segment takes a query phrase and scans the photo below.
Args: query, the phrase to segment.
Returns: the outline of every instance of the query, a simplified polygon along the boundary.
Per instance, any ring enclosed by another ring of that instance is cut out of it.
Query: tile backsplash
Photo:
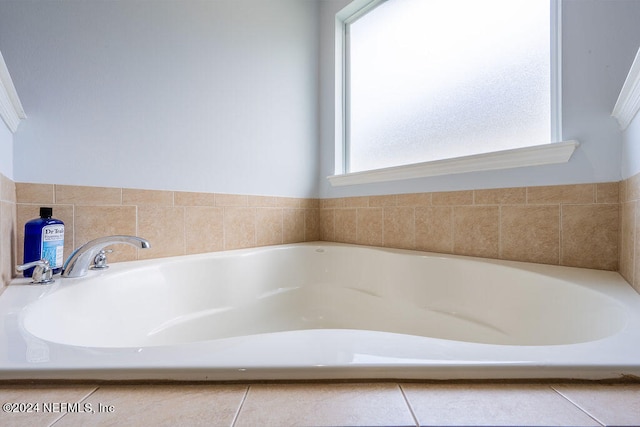
[[[0,174],[0,291],[6,285],[15,277],[14,268],[17,262],[17,251],[16,247],[17,243],[16,236],[17,225],[16,218],[16,192],[15,185],[13,181]]]
[[[640,220],[638,217],[640,214],[640,174],[636,175],[620,182],[620,227],[621,231],[620,236],[620,254],[619,273],[640,293]]]
[[[609,270],[618,270],[619,212],[619,182],[609,183],[515,188],[326,199],[321,200],[320,218],[322,240],[409,249],[501,259]]]
[[[65,222],[65,258],[76,248],[94,238],[118,234],[137,235],[151,241],[151,249],[140,250],[126,245],[112,246],[114,252],[108,256],[111,262],[182,255],[277,244],[319,240],[318,200],[293,198],[146,190],[117,188],[17,183],[17,223],[23,224],[30,219],[38,217],[39,206],[53,206],[53,217]],[[16,236],[20,245],[23,240],[23,229],[19,228]],[[22,261],[22,254],[18,252],[18,262]]]
[[[19,183],[0,176],[0,272],[4,285],[15,276],[14,266],[22,261],[23,224],[37,215],[40,206],[53,206],[53,216],[64,221],[66,226],[65,257],[75,248],[94,238],[115,234],[139,235],[151,241],[151,249],[141,250],[125,245],[114,246],[110,262],[171,256],[285,243],[322,240],[551,264],[619,271],[640,292],[640,263],[635,263],[636,227],[637,204],[640,199],[640,175],[623,182],[371,196],[328,199],[312,199],[98,187]]]

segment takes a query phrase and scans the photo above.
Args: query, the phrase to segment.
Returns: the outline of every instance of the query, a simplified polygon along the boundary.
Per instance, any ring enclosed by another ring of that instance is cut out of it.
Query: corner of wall
[[[15,276],[15,269],[17,254],[17,224],[16,219],[17,215],[16,192],[16,187],[14,182],[0,173],[0,290],[4,288]]]
[[[640,198],[640,174],[637,174],[622,181],[620,188],[620,227],[619,250],[619,272],[623,277],[636,291],[640,293],[640,260],[639,258],[640,252],[639,248],[640,240],[638,236],[640,232],[638,219]]]

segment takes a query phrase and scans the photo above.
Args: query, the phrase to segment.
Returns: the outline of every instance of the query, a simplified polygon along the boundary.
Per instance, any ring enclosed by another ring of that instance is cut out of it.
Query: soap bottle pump
[[[46,258],[54,274],[60,273],[63,265],[64,235],[64,223],[60,220],[52,218],[52,207],[40,207],[40,218],[35,219],[28,221],[25,225],[24,248],[24,264]],[[23,272],[25,277],[31,277],[33,273],[33,267]]]

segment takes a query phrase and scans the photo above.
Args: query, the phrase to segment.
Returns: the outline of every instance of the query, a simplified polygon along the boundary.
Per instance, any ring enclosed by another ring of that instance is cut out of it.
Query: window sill
[[[381,182],[472,172],[516,168],[520,167],[564,163],[568,162],[579,143],[574,140],[568,141],[494,152],[406,165],[366,171],[335,175],[327,177],[332,186],[341,186]]]

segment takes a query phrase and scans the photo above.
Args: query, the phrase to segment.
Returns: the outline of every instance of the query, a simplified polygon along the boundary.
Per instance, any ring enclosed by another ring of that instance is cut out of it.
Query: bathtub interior
[[[301,245],[168,259],[159,263],[123,263],[106,272],[73,282],[59,281],[46,296],[29,305],[21,316],[27,332],[43,340],[81,347],[141,347],[164,346],[234,337],[312,329],[345,329],[368,330],[486,344],[529,346],[570,344],[602,339],[621,329],[626,321],[624,309],[613,299],[565,280],[486,261],[405,251],[401,253],[382,249],[319,245]]]

